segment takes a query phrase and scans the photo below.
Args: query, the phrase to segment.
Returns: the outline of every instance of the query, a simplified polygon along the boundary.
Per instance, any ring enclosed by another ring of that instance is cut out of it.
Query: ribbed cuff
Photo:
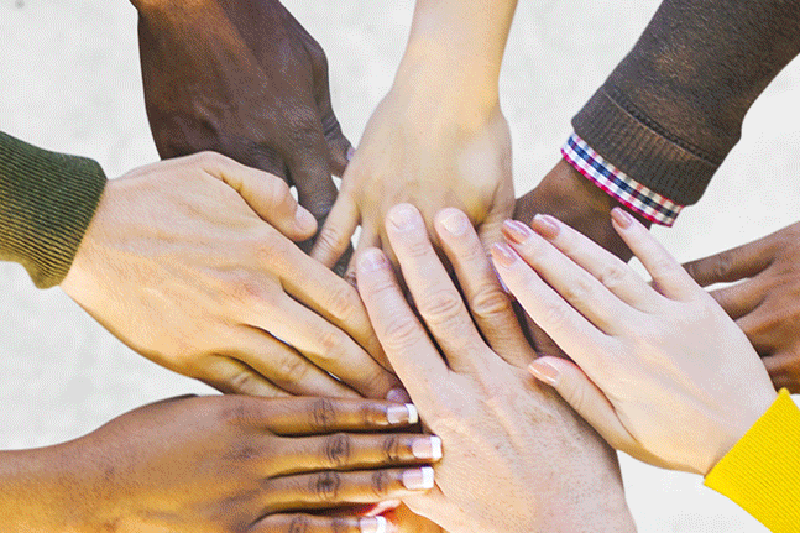
[[[705,485],[728,497],[774,532],[800,532],[800,411],[786,389],[782,389],[778,398],[767,411],[706,476]]]
[[[74,256],[98,204],[106,183],[106,177],[99,164],[90,159],[46,151],[0,132],[0,260],[19,262],[24,266],[37,287],[46,288],[59,284],[66,275],[72,263]]]
[[[691,152],[653,130],[619,105],[601,87],[572,120],[575,131],[585,142],[617,168],[638,183],[680,205],[688,205],[698,202],[719,165]]]

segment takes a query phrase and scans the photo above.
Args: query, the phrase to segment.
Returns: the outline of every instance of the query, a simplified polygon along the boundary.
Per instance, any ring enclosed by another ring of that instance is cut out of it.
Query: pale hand
[[[285,181],[211,152],[145,166],[109,183],[61,288],[106,328],[133,349],[166,368],[200,380],[222,391],[265,396],[289,393],[331,397],[365,395],[383,398],[399,382],[373,358],[386,360],[355,289],[326,268],[300,251],[290,239],[301,240],[313,234],[317,224],[310,213],[296,204]]]
[[[501,288],[469,219],[459,210],[445,209],[436,219],[436,230],[464,293],[466,305],[430,243],[420,212],[406,204],[389,210],[387,233],[416,306],[442,353],[406,302],[384,254],[375,248],[364,251],[358,259],[358,285],[373,324],[393,366],[420,411],[421,418],[442,441],[444,456],[435,468],[437,489],[423,496],[403,498],[412,511],[430,519],[450,533],[518,533],[534,531],[634,531],[634,527],[626,505],[615,454],[584,421],[551,392],[539,386],[524,370],[535,356],[515,318],[510,301]]]
[[[764,367],[746,337],[718,305],[655,240],[643,226],[622,210],[613,210],[614,227],[653,278],[653,288],[616,257],[551,216],[536,216],[532,230],[519,222],[506,223],[504,230],[508,243],[493,248],[494,262],[503,281],[528,313],[579,366],[560,358],[543,357],[530,366],[536,376],[553,386],[611,445],[641,460],[664,467],[706,474],[765,412],[776,397]]]

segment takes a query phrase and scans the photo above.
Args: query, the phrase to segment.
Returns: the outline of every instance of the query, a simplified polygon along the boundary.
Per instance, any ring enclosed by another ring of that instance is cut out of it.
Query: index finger
[[[774,244],[771,234],[758,240],[696,260],[683,264],[684,268],[697,283],[703,287],[717,283],[733,282],[745,278],[753,277],[770,265],[774,256]]]
[[[433,391],[447,379],[449,371],[434,345],[408,305],[397,284],[386,256],[379,249],[371,248],[364,251],[358,259],[357,268],[357,280],[361,295],[377,335],[383,346],[392,366],[415,402],[423,406],[433,405]]]

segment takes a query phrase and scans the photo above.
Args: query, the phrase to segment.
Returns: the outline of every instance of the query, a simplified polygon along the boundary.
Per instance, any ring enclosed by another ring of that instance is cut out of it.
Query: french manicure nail
[[[533,230],[546,239],[550,240],[556,237],[560,230],[560,222],[554,217],[544,214],[538,214],[534,216],[531,225]]]
[[[361,533],[388,533],[396,531],[397,528],[391,529],[389,525],[394,526],[385,517],[379,516],[374,517],[367,517],[360,519],[359,526]]]
[[[416,407],[412,404],[409,403],[402,406],[389,406],[387,409],[387,419],[388,423],[393,425],[402,424],[416,424],[419,419]]]
[[[384,269],[389,265],[384,254],[379,249],[366,249],[361,255],[358,261],[358,267],[361,272],[372,272]]]
[[[423,490],[433,488],[434,484],[434,468],[427,466],[417,469],[407,470],[402,473],[402,483],[407,489],[414,490]]]
[[[409,204],[400,204],[395,206],[389,211],[388,216],[389,221],[394,225],[397,230],[402,231],[408,231],[416,228],[419,224],[419,216],[415,209]]]
[[[510,267],[517,261],[518,257],[516,253],[511,247],[504,243],[497,243],[492,248],[492,256],[496,263],[504,267]]]
[[[503,234],[510,240],[516,243],[521,244],[528,240],[531,235],[531,230],[527,225],[515,220],[507,220],[503,222],[502,230]]]
[[[529,366],[529,371],[538,379],[554,387],[557,385],[560,377],[559,371],[547,362],[534,361]]]
[[[437,461],[442,458],[442,440],[437,436],[428,436],[421,438],[417,438],[412,441],[412,453],[415,458],[425,460],[433,460]]]
[[[465,234],[470,225],[470,222],[464,213],[456,209],[445,209],[442,213],[440,220],[445,230],[454,236],[461,236]]]
[[[631,214],[624,210],[620,208],[614,208],[611,212],[612,219],[623,229],[628,229],[632,225],[634,220]]]

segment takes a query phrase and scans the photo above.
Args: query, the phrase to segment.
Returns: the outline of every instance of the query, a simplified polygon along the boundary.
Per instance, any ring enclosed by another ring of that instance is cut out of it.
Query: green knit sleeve
[[[46,151],[0,132],[0,260],[18,262],[24,266],[37,287],[46,288],[59,284],[66,275],[79,245],[98,204],[106,182],[105,174],[98,163],[90,159]]]

